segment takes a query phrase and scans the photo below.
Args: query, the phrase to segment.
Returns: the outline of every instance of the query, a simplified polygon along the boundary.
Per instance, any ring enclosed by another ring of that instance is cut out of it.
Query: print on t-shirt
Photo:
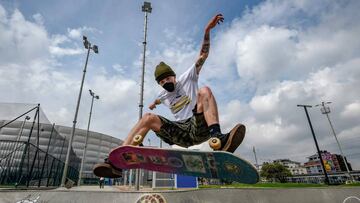
[[[178,98],[176,102],[172,103],[171,104],[171,108],[170,108],[173,114],[175,114],[181,110],[188,104],[191,102],[191,99],[186,95],[182,96],[179,97],[181,98]]]

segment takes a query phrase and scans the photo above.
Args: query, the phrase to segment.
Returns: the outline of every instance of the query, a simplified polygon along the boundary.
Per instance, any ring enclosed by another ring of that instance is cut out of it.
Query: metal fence
[[[0,121],[0,184],[18,187],[40,187],[59,186],[64,167],[63,159],[66,157],[61,155],[66,152],[67,141],[66,138],[60,135],[54,128],[55,124],[50,124],[42,112],[39,104],[18,116],[11,112],[16,108],[11,104],[7,104],[5,108],[0,108],[5,114],[15,118],[11,120],[4,120]],[[71,149],[70,160],[71,164],[69,164],[67,178],[75,183],[78,179],[78,168],[80,160]],[[32,118],[33,122],[26,122]]]
[[[28,142],[5,140],[0,140],[0,184],[18,187],[49,187],[53,186],[57,188],[60,184],[64,165],[64,162],[48,153],[35,146],[34,144]],[[77,182],[78,176],[78,170],[69,165],[67,178]]]

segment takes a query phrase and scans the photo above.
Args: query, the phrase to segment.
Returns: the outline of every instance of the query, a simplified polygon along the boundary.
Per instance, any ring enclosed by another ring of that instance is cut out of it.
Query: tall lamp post
[[[61,184],[61,187],[64,187],[65,185],[66,178],[68,169],[70,153],[71,152],[71,148],[75,132],[76,125],[77,121],[77,117],[80,104],[81,97],[82,93],[83,85],[87,68],[88,58],[89,58],[90,50],[92,50],[95,52],[93,53],[98,53],[98,46],[95,45],[91,46],[91,43],[88,41],[86,36],[83,36],[83,43],[86,50],[87,48],[87,55],[85,65],[83,70],[83,74],[81,84],[77,102],[77,104],[74,118],[73,123],[72,129],[67,150],[66,158],[64,166]]]
[[[345,158],[340,144],[338,140],[333,126],[329,116],[330,111],[330,107],[329,107],[324,104],[330,104],[333,102],[321,102],[321,104],[314,105],[316,106],[314,107],[321,106],[321,108],[320,109],[322,114],[325,114],[329,122],[331,129],[336,141],[338,146],[343,160],[348,174],[348,177],[351,178],[352,181],[354,181],[353,177],[351,176],[350,171],[348,167],[347,162]]]
[[[255,146],[253,146],[253,151],[255,159],[256,165],[257,170],[259,171],[259,168],[258,161],[256,153]]]
[[[88,142],[89,130],[92,114],[93,105],[94,101],[94,99],[99,99],[99,96],[95,94],[92,90],[89,90],[89,92],[92,98],[90,111],[89,116],[88,124],[86,133],[85,144],[83,152],[81,164],[80,168],[79,177],[77,185],[80,186],[81,182],[81,178],[83,169],[84,162],[85,162],[87,147]]]
[[[143,111],[143,102],[144,84],[145,64],[145,60],[147,40],[147,27],[148,13],[151,13],[152,9],[151,4],[150,2],[144,2],[144,4],[142,7],[142,12],[146,13],[145,14],[144,31],[143,51],[142,67],[141,82],[140,96],[139,109],[139,121],[142,117]],[[140,186],[140,170],[138,169],[136,169],[135,185],[135,189],[138,190],[139,190]]]
[[[309,105],[296,105],[299,107],[303,107],[305,111],[309,124],[313,137],[316,147],[321,164],[325,177],[325,183],[328,184],[329,184],[329,181],[327,172],[325,168],[321,153],[321,152],[319,148],[317,140],[312,126],[309,115],[307,109],[307,108],[311,108],[313,106]]]

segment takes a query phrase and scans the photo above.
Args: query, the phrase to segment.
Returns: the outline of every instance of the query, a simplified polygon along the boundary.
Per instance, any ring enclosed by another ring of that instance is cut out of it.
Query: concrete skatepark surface
[[[141,202],[143,195],[161,196],[166,203],[179,203],[206,202],[223,203],[234,202],[239,203],[243,202],[270,203],[312,203],[360,203],[360,187],[347,187],[325,188],[291,188],[287,189],[257,188],[232,188],[210,189],[182,190],[160,190],[154,191],[150,189],[144,189],[140,191],[135,191],[119,187],[105,186],[105,189],[100,189],[96,186],[83,186],[69,189],[63,188],[59,188],[51,190],[14,190],[4,189],[0,190],[0,203],[31,202],[49,202],[94,203],[101,202],[112,203],[119,202],[130,203]],[[161,201],[154,200],[156,203]]]

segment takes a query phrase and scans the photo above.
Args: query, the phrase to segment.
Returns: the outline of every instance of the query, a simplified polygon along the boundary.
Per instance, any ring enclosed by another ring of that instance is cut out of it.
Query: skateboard
[[[247,161],[228,152],[220,151],[201,151],[177,149],[152,148],[148,147],[126,146],[121,146],[112,150],[109,155],[109,160],[113,166],[123,169],[134,169],[139,168],[154,171],[186,175],[191,176],[208,178],[221,179],[243,183],[254,184],[259,181],[259,175],[255,167]]]

